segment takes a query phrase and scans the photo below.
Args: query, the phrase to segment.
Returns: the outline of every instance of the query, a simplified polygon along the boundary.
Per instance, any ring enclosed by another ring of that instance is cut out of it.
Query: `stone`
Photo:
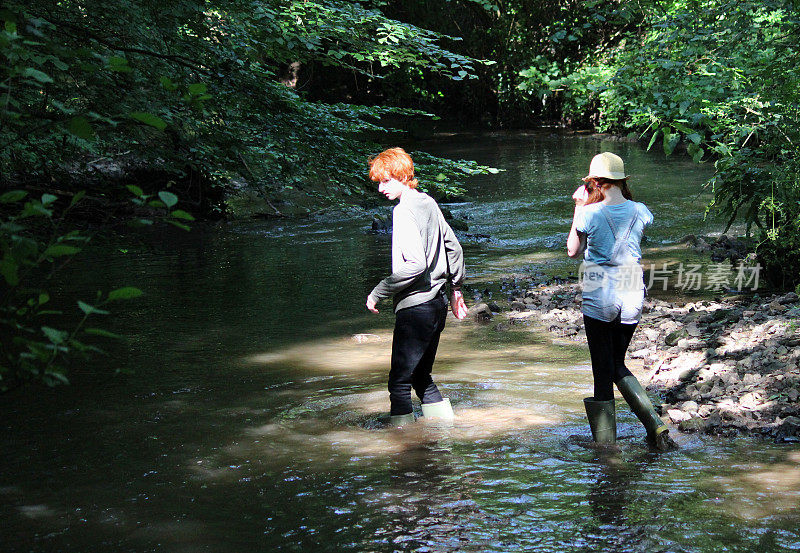
[[[667,414],[670,418],[672,422],[676,424],[690,419],[692,416],[678,409],[667,409]]]
[[[527,309],[526,305],[522,302],[516,300],[511,302],[511,309],[517,311],[523,311],[527,310]]]
[[[693,322],[686,326],[686,331],[690,337],[697,337],[701,335],[701,331],[698,327],[696,322]]]
[[[660,333],[659,331],[654,329],[646,328],[647,329],[643,329],[642,333],[646,336],[647,339],[654,342],[657,341],[658,337],[659,337]]]
[[[739,403],[743,409],[754,409],[760,405],[764,401],[760,393],[754,391],[744,395],[739,399]]]
[[[749,385],[758,383],[760,379],[760,376],[756,374],[752,373],[748,373],[743,376],[742,383],[745,385]]]
[[[776,441],[789,441],[785,438],[800,436],[800,418],[794,416],[790,416],[783,420],[778,429],[776,435]]]
[[[377,343],[382,342],[382,338],[380,336],[373,334],[365,334],[355,334],[351,336],[351,340],[356,343]]]
[[[684,324],[688,325],[701,319],[704,315],[704,313],[699,311],[691,311],[682,318]]]
[[[701,388],[706,387],[702,384],[699,386],[695,385],[687,387],[687,395],[691,401],[699,401],[702,399],[702,395]]]
[[[570,326],[565,327],[563,332],[565,336],[573,336],[577,334],[579,330],[578,326],[572,325],[568,325]]]
[[[687,381],[691,380],[695,373],[695,369],[691,367],[684,367],[676,370],[675,373],[675,377],[680,381]]]
[[[732,421],[738,419],[738,408],[732,406],[732,400],[724,400],[718,404],[719,412],[723,421]]]
[[[671,364],[672,368],[689,368],[693,369],[702,367],[704,364],[704,356],[703,352],[683,352],[672,361]]]
[[[668,409],[667,414],[672,422],[677,425],[679,422],[688,420],[693,417],[689,413],[685,413],[679,409]]]
[[[698,404],[694,401],[690,400],[685,402],[681,405],[681,410],[687,413],[696,413],[698,410]]]
[[[469,226],[467,222],[463,220],[453,217],[449,222],[450,227],[454,230],[465,231],[469,231]]]
[[[728,371],[720,374],[720,379],[725,385],[730,386],[740,383],[739,377],[737,372],[733,371]]]
[[[727,360],[726,362],[718,362],[710,364],[709,367],[715,374],[719,375],[724,373],[733,371],[735,372],[736,368],[735,361],[731,360]]]
[[[689,433],[703,430],[706,426],[706,422],[702,419],[698,417],[693,417],[688,419],[680,421],[678,427],[680,431]]]
[[[727,319],[734,320],[738,320],[740,314],[732,309],[714,309],[709,315],[709,321],[716,322],[721,321]]]
[[[489,305],[488,306],[491,311],[495,313],[499,313],[502,312],[502,308],[495,302],[491,302],[487,304]]]
[[[793,292],[789,292],[783,296],[778,300],[781,304],[794,303],[800,301],[800,297],[797,293]]]
[[[787,347],[791,348],[795,348],[800,345],[800,336],[794,336],[785,338],[781,342],[781,344]],[[800,357],[800,350],[797,350],[793,353],[798,353],[793,357]]]
[[[706,404],[698,406],[698,415],[701,417],[707,417],[712,413],[714,412],[714,407],[710,405]]]
[[[714,427],[719,426],[722,422],[722,416],[719,410],[714,410],[708,417],[706,420],[706,427]]]
[[[705,367],[699,370],[697,374],[697,381],[703,381],[708,380],[713,377],[715,373],[710,367]]]
[[[782,304],[777,301],[773,301],[768,305],[769,309],[772,314],[782,313],[788,310],[786,306]]]
[[[669,346],[673,346],[677,345],[680,340],[684,338],[688,337],[688,333],[685,329],[681,328],[669,333],[665,339],[665,343]]]
[[[472,317],[475,321],[480,322],[486,322],[490,320],[493,316],[493,314],[489,307],[486,303],[481,303],[474,306],[468,310],[468,316]]]
[[[388,227],[386,218],[380,215],[373,215],[371,226],[371,230],[374,232],[388,232]]]

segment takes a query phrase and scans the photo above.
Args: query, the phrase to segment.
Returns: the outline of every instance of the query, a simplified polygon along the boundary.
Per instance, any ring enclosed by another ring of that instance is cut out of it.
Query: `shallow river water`
[[[459,417],[452,428],[419,422],[403,429],[384,428],[380,422],[388,407],[387,377],[393,319],[388,303],[376,317],[364,310],[365,295],[389,267],[390,236],[367,234],[370,215],[346,213],[313,220],[235,223],[126,246],[113,255],[90,254],[72,269],[70,292],[91,298],[95,290],[134,284],[147,295],[118,309],[111,329],[130,337],[109,356],[75,372],[72,386],[34,394],[17,392],[0,397],[0,551],[99,551],[239,552],[256,551],[573,551],[658,552],[787,551],[800,550],[800,448],[692,435],[678,436],[680,450],[663,454],[648,452],[641,427],[620,400],[618,407],[620,450],[601,454],[581,446],[589,434],[580,400],[592,391],[587,348],[524,327],[507,330],[449,319],[433,374]],[[569,197],[593,154],[609,148],[625,157],[634,192],[657,216],[644,255],[659,260],[671,257],[669,244],[685,234],[720,230],[701,218],[706,197],[700,189],[710,168],[645,152],[635,145],[517,134],[501,136],[441,137],[424,147],[448,156],[476,159],[507,171],[469,182],[469,202],[449,205],[455,216],[469,220],[471,237],[461,232],[472,289],[492,288],[500,278],[575,268],[563,251],[571,214]]]

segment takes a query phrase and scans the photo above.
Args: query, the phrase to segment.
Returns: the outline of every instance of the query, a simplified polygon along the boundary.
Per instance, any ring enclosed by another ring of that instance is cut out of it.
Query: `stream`
[[[124,344],[108,344],[109,355],[75,368],[70,387],[0,396],[0,552],[247,552],[251,551],[584,552],[771,552],[800,550],[800,446],[687,434],[676,436],[681,449],[664,454],[647,450],[642,427],[620,399],[617,405],[619,452],[598,452],[582,445],[589,433],[581,400],[592,390],[588,348],[530,329],[447,319],[433,375],[458,416],[451,428],[421,421],[401,429],[386,428],[381,422],[388,411],[387,381],[393,320],[389,301],[373,316],[363,306],[369,291],[390,269],[390,234],[368,234],[372,214],[353,210],[300,220],[240,221],[210,226],[90,251],[66,271],[61,294],[84,299],[125,284],[143,289],[144,297],[114,307],[115,315],[104,327],[129,337]],[[474,159],[505,171],[468,180],[468,201],[446,205],[471,228],[459,234],[467,262],[468,304],[475,290],[498,298],[500,280],[574,271],[578,264],[565,256],[565,241],[572,214],[570,197],[594,154],[609,149],[624,157],[634,198],[647,204],[656,216],[644,248],[648,260],[673,259],[670,245],[685,235],[720,232],[720,223],[702,218],[709,194],[702,187],[713,168],[630,144],[553,136],[542,132],[439,137],[418,147],[451,158]],[[389,215],[392,206],[386,201],[371,213]]]

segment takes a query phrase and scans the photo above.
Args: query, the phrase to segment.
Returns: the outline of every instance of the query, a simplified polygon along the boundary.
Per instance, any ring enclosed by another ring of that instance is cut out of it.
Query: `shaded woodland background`
[[[327,206],[368,205],[373,187],[365,177],[365,161],[382,148],[381,137],[425,124],[455,130],[534,128],[543,125],[636,137],[647,147],[715,165],[709,214],[729,225],[741,221],[757,240],[756,255],[777,288],[793,288],[800,282],[800,46],[800,18],[797,1],[648,0],[520,1],[461,0],[383,1],[107,1],[46,1],[8,2],[2,10],[0,85],[0,390],[31,382],[64,383],[70,358],[98,352],[96,340],[118,338],[94,322],[109,314],[109,305],[141,294],[135,287],[102,292],[97,298],[76,298],[74,315],[50,309],[50,289],[60,266],[77,256],[96,232],[131,232],[128,227],[172,225],[189,231],[192,221],[229,217],[232,197],[244,189],[261,197],[269,216],[298,215]],[[466,160],[447,160],[414,151],[422,187],[441,199],[459,195],[468,176],[497,170]]]

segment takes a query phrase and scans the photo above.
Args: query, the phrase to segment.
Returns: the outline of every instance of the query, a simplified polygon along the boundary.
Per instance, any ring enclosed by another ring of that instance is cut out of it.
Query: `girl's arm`
[[[583,254],[586,248],[586,233],[578,231],[576,228],[576,221],[580,213],[583,208],[584,202],[583,200],[576,200],[576,202],[572,225],[567,240],[567,250],[569,258],[578,258]]]

